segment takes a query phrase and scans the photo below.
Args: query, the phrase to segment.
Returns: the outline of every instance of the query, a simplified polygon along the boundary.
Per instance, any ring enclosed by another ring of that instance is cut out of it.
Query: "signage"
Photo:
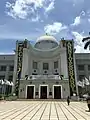
[[[23,53],[23,48],[27,48],[27,43],[26,39],[23,43],[23,41],[19,43],[18,41],[18,45],[17,56],[17,77],[15,87],[15,92],[18,97],[19,87],[20,81],[22,69],[22,65]]]
[[[73,40],[69,41],[66,41],[66,44],[67,56],[68,70],[69,80],[70,92],[70,96],[73,96],[73,93],[76,93],[76,86],[75,77],[74,64],[73,51]]]

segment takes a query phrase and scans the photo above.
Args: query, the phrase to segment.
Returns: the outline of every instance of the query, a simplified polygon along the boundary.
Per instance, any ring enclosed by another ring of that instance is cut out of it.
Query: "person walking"
[[[70,101],[69,95],[67,98],[67,103],[69,107]]]
[[[89,110],[87,111],[90,112],[90,94],[89,92],[87,99],[87,105]]]

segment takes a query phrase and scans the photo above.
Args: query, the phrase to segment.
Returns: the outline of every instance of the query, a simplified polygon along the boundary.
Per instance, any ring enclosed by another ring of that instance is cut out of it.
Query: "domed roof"
[[[58,46],[58,43],[56,39],[52,36],[48,35],[44,35],[44,36],[39,37],[36,42],[34,46],[36,48],[42,50],[50,50]]]
[[[57,42],[57,41],[53,36],[47,35],[46,35],[39,37],[36,41],[36,43],[42,41],[47,41],[45,40],[49,41],[52,41]]]

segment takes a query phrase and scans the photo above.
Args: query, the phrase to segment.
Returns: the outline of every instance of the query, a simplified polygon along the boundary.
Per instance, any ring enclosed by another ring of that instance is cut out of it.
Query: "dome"
[[[34,47],[40,49],[45,50],[49,50],[58,46],[58,43],[56,39],[52,36],[48,35],[43,35],[45,36],[42,36],[38,38]]]
[[[49,40],[52,41],[58,42],[57,41],[53,36],[47,35],[43,35],[45,36],[42,36],[37,39],[36,43],[42,41],[46,40],[49,41]]]

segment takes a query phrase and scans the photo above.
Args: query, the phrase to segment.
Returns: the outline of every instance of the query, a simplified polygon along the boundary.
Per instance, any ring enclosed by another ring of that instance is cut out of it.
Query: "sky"
[[[90,49],[84,50],[84,43],[82,43],[83,36],[84,37],[85,37],[89,35],[90,27],[90,0],[0,0],[0,54],[13,54],[16,46],[16,40],[21,40],[28,39],[33,45],[39,36],[45,35],[45,33],[47,33],[54,36],[59,42],[60,40],[60,39],[64,37],[64,39],[68,40],[73,39],[75,44],[74,45],[75,48],[77,53],[88,53]]]

